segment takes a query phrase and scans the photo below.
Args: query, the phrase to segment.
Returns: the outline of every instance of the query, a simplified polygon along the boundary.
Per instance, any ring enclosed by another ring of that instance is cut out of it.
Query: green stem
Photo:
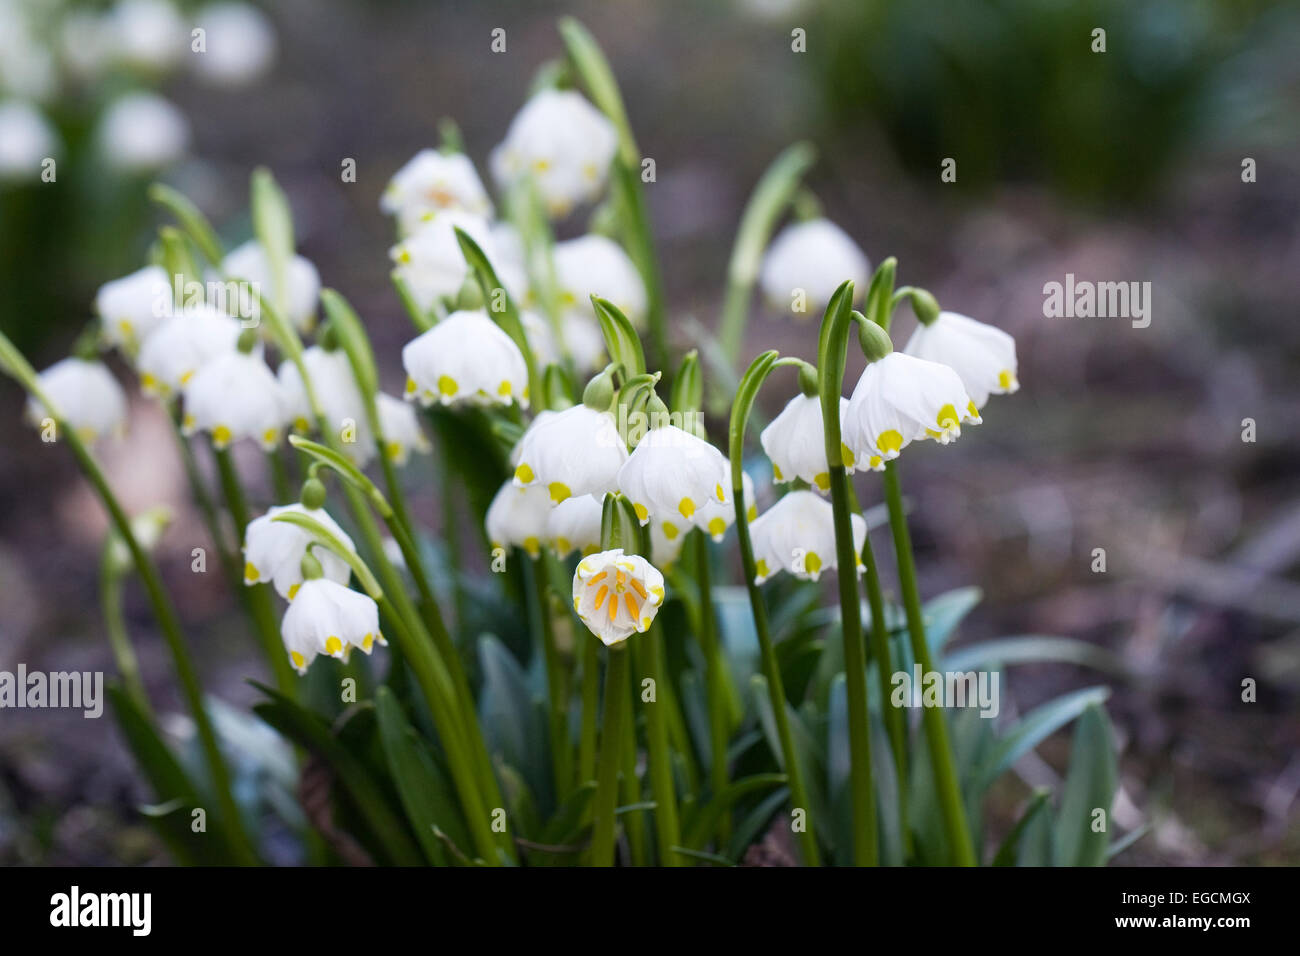
[[[113,569],[113,564],[107,551],[101,561],[99,580],[100,596],[110,648],[127,694],[152,725],[156,720],[140,674],[138,660],[125,623],[122,604],[122,579]]]
[[[696,575],[700,591],[700,619],[699,638],[706,664],[707,697],[710,723],[711,787],[714,797],[720,795],[728,784],[727,745],[730,734],[729,681],[725,662],[717,635],[711,590],[708,539],[704,532],[697,529],[691,534],[695,540]],[[724,842],[729,838],[731,819],[729,813],[723,813],[719,822],[719,837]]]
[[[923,725],[946,833],[954,863],[963,866],[978,865],[968,824],[945,719],[940,708],[926,707],[923,711]],[[896,460],[887,462],[884,477],[885,494],[895,546],[900,583],[913,655],[925,675],[933,671],[920,600],[910,536],[902,503],[901,488]]]
[[[629,686],[628,663],[628,650],[624,642],[609,647],[606,671],[599,761],[597,771],[597,786],[593,806],[593,834],[591,848],[591,863],[595,866],[612,866],[614,862],[619,765],[624,739],[622,726]]]
[[[272,479],[274,493],[276,501],[283,504],[294,500],[294,494],[290,484],[287,469],[280,448],[267,451],[267,458]]]
[[[568,715],[568,702],[569,698],[565,667],[556,642],[549,595],[548,568],[544,558],[531,561],[531,574],[534,586],[535,630],[543,655],[547,678],[549,727],[556,800],[560,804],[572,789],[573,774]]]
[[[623,806],[630,807],[643,802],[641,781],[637,773],[638,751],[635,719],[632,708],[632,692],[630,684],[623,696],[622,749],[621,801]],[[640,809],[630,809],[623,812],[624,827],[629,850],[629,864],[639,867],[647,865],[646,813]],[[634,652],[629,647],[624,656]]]
[[[681,844],[680,827],[665,708],[668,704],[668,697],[662,693],[668,684],[663,657],[662,638],[656,625],[639,638],[636,649],[638,665],[643,677],[651,679],[655,690],[655,699],[645,704],[647,749],[652,793],[656,804],[655,826],[659,863],[664,866],[679,866],[684,862],[672,848]]]
[[[599,643],[582,636],[581,679],[582,722],[580,728],[577,767],[577,782],[580,786],[596,778],[597,713],[599,706]]]
[[[196,502],[231,589],[235,594],[242,585],[242,575],[240,565],[227,545],[216,509],[200,471],[190,442],[182,432],[175,406],[169,413],[181,458]]]

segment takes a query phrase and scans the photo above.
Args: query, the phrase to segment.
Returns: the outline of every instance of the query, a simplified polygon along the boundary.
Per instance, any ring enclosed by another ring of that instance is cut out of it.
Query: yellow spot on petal
[[[998,376],[998,384],[1001,389],[1010,389],[1015,378],[1009,370],[1002,370]]]
[[[756,563],[756,576],[762,578],[766,577],[770,574],[768,564],[764,558],[759,558]]]
[[[540,542],[538,538],[534,536],[528,536],[522,543],[522,547],[530,556],[535,557],[540,553]]]
[[[715,485],[715,495],[719,502],[726,503],[727,500],[725,490],[721,484]]]
[[[817,474],[814,478],[814,482],[818,488],[824,491],[829,489],[829,474],[826,472]]]
[[[549,160],[545,158],[537,158],[532,163],[532,169],[538,173],[544,173],[549,170],[551,164]]]
[[[362,648],[367,652],[371,650],[374,642],[374,635],[368,633],[363,637]]]
[[[329,636],[325,643],[325,650],[328,655],[335,656],[341,654],[343,649],[343,645],[340,639],[336,636]]]
[[[649,513],[647,507],[640,503],[633,503],[634,511],[639,521],[643,523],[648,520]]]
[[[296,583],[290,586],[287,594],[288,600],[293,601],[301,586],[301,581],[300,583]]]
[[[716,539],[722,537],[726,529],[726,523],[724,519],[720,517],[713,517],[708,523],[708,530],[711,536]]]
[[[310,424],[306,418],[302,416],[299,416],[295,418],[293,425],[295,431],[302,433],[308,433],[311,429]]]
[[[502,380],[497,391],[498,395],[502,397],[509,397],[512,393],[512,384],[507,380]]]
[[[779,466],[774,463],[773,468],[774,477],[776,481],[782,481],[784,480],[782,472]]]
[[[195,370],[190,369],[184,372],[179,378],[179,382],[182,386],[188,384],[195,374]]]
[[[748,521],[752,522],[758,518],[758,511],[756,505],[751,504],[746,513],[746,517]]]
[[[946,404],[941,407],[936,416],[936,422],[941,428],[946,429],[954,427],[959,423],[958,414],[952,404]]]
[[[227,425],[217,425],[212,432],[212,438],[214,442],[219,448],[229,444],[232,438],[232,431]]]
[[[669,522],[663,522],[662,529],[666,539],[670,541],[675,539],[679,533],[679,529],[673,524]]]
[[[305,660],[299,652],[295,651],[291,651],[290,654],[291,660],[296,669],[302,670],[305,666]]]
[[[417,392],[418,387],[414,379],[408,376],[406,382],[405,391],[408,396]]]
[[[400,264],[410,264],[412,260],[410,252],[405,247],[399,251],[397,258]]]
[[[186,413],[183,417],[182,422],[182,426],[187,429],[193,429],[196,425],[196,419],[192,413]]]
[[[901,433],[896,430],[891,429],[883,432],[877,437],[876,446],[881,452],[887,453],[891,451],[898,451],[902,449],[903,439]]]
[[[870,457],[868,462],[870,467],[874,469],[880,469],[883,465],[883,457],[874,455]]]
[[[279,435],[278,429],[273,428],[269,428],[264,431],[262,436],[264,444],[273,445],[277,442]]]
[[[683,497],[679,503],[678,508],[683,517],[689,520],[696,510],[696,506],[692,499],[688,497]]]
[[[811,574],[816,574],[821,570],[822,562],[819,556],[814,551],[809,551],[805,554],[804,561],[804,567],[807,572]]]
[[[553,482],[548,486],[548,490],[553,503],[557,504],[561,503],[571,497],[571,492],[568,486],[560,482]]]
[[[526,463],[520,463],[515,470],[514,477],[522,484],[526,485],[532,482],[535,477],[534,473],[530,466]]]
[[[856,457],[851,449],[845,443],[841,442],[841,457],[843,465],[850,467],[856,463]]]
[[[568,539],[562,536],[556,536],[554,543],[555,550],[562,554],[567,554],[573,550],[571,544]]]
[[[244,570],[245,583],[256,583],[260,578],[260,573],[253,563],[247,561]]]
[[[403,456],[403,447],[401,443],[395,440],[391,440],[386,443],[385,448],[386,454],[390,461],[400,461]]]
[[[453,397],[459,390],[459,386],[455,379],[447,375],[439,376],[437,383],[439,391],[444,397]]]
[[[979,412],[973,401],[968,402],[967,410],[972,418],[979,418]]]

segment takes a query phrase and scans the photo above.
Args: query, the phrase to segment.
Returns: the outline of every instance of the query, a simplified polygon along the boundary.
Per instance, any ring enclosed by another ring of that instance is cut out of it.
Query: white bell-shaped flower
[[[173,310],[173,295],[167,272],[159,266],[151,265],[123,277],[104,284],[96,293],[95,310],[100,318],[103,337],[113,345],[135,351],[145,339],[171,315]]]
[[[1009,394],[1018,390],[1016,346],[1014,338],[1005,331],[954,312],[944,311],[931,323],[919,325],[903,350],[906,354],[948,366],[956,372],[977,409],[983,408],[991,394]]]
[[[39,110],[27,103],[15,100],[0,102],[0,182],[25,182],[34,184],[41,182],[42,164],[46,158],[57,158],[61,150],[58,136],[53,127]]]
[[[404,466],[412,453],[429,454],[433,448],[421,428],[415,408],[407,402],[381,392],[376,398],[377,410],[384,443],[384,454],[397,466]]]
[[[402,234],[408,234],[443,211],[460,210],[482,217],[491,217],[493,210],[492,203],[470,159],[462,153],[445,154],[433,149],[422,149],[394,174],[381,196],[380,207],[383,212],[397,217]]]
[[[485,520],[485,527],[492,549],[519,546],[532,557],[538,557],[547,535],[547,522],[551,506],[550,498],[541,487],[521,488],[508,480],[499,489],[488,509]]]
[[[768,248],[760,269],[760,285],[765,297],[773,307],[792,312],[798,317],[805,318],[820,313],[838,287],[847,279],[853,280],[857,289],[865,289],[871,271],[868,259],[854,241],[838,226],[826,219],[820,218],[791,224],[781,231]]]
[[[364,400],[346,352],[342,348],[329,349],[314,345],[303,351],[302,359],[326,424],[339,440],[350,461],[363,466],[374,456],[374,442]],[[295,429],[305,433],[311,431],[315,423],[301,375],[295,363],[286,358],[277,369],[277,377],[286,402],[289,419]]]
[[[144,339],[136,360],[142,391],[164,400],[180,392],[192,379],[199,369],[218,356],[235,351],[241,328],[238,320],[209,305],[199,305],[186,308],[167,319]]]
[[[722,540],[726,531],[735,521],[734,500],[724,503],[711,499],[696,511],[690,522],[706,533],[716,542]],[[752,522],[758,515],[753,481],[747,472],[742,472],[742,489],[747,521]],[[665,519],[660,523],[667,535],[671,519]],[[673,521],[672,526],[676,527],[677,522]]]
[[[64,422],[75,431],[85,443],[107,435],[120,436],[125,430],[127,404],[126,393],[101,361],[71,356],[57,362],[38,375],[38,384]],[[41,402],[31,397],[26,406],[27,419],[39,428],[50,414]]]
[[[247,283],[247,288],[241,290],[241,298],[246,306],[261,308],[256,298],[260,296],[273,305],[279,300],[270,261],[260,242],[253,238],[233,250],[223,259],[222,272],[234,279]],[[283,297],[288,313],[283,317],[300,331],[309,331],[314,324],[321,287],[319,272],[314,264],[303,256],[294,254],[289,261],[286,270],[287,292]],[[244,316],[250,318],[257,313],[244,310]]]
[[[958,374],[947,366],[897,352],[892,352],[868,364],[855,388],[841,422],[842,439],[854,454],[854,469],[883,470],[886,461],[897,458],[902,448],[914,440],[930,438],[946,444],[960,436],[960,426],[965,423],[978,424],[982,421]]]
[[[663,574],[641,556],[615,549],[594,554],[580,560],[575,572],[572,591],[575,610],[587,628],[607,646],[623,642],[633,633],[643,633],[650,627],[665,597]]]
[[[173,103],[154,93],[135,92],[123,95],[111,103],[100,116],[97,133],[99,148],[104,158],[111,167],[132,175],[152,173],[180,159],[188,149],[190,141],[190,125],[184,114]]]
[[[545,89],[536,93],[514,118],[503,142],[491,153],[490,162],[493,175],[504,189],[526,176],[532,179],[550,215],[557,218],[568,214],[575,205],[596,199],[603,191],[617,146],[617,131],[610,121],[576,91]]]
[[[599,234],[590,234],[555,244],[553,255],[559,307],[566,312],[572,310],[595,320],[595,315],[590,296],[594,294],[612,303],[635,325],[641,325],[647,314],[647,294],[642,277],[628,254],[613,240]]]
[[[428,313],[439,300],[456,296],[471,273],[456,234],[456,229],[463,231],[478,244],[489,261],[495,265],[497,254],[491,238],[490,228],[485,218],[465,211],[454,209],[440,212],[420,224],[412,233],[390,248],[389,254],[398,276],[405,284],[417,307]]]
[[[215,86],[234,88],[246,86],[263,76],[273,65],[277,51],[277,36],[269,18],[254,5],[241,2],[218,2],[206,5],[198,11],[194,22],[206,31],[206,47],[203,55],[192,57],[194,71],[205,81]]]
[[[355,647],[369,655],[376,644],[387,645],[379,627],[379,614],[376,602],[367,595],[350,589],[327,578],[319,577],[304,581],[295,600],[290,603],[282,620],[281,634],[292,665],[299,674],[304,674],[316,656],[321,655],[342,659]]]
[[[783,483],[801,479],[825,494],[830,488],[830,479],[824,442],[823,419],[819,397],[800,394],[790,400],[784,409],[761,433],[760,441],[773,466],[773,475],[776,482]],[[842,442],[841,453],[844,462],[851,471],[855,459],[851,449]],[[842,422],[847,413],[848,400],[840,397],[840,415]]]
[[[556,555],[564,559],[576,551],[585,556],[600,551],[603,507],[602,499],[592,495],[581,495],[569,498],[550,509],[547,517],[546,538]]]
[[[301,567],[302,559],[315,540],[306,530],[291,522],[273,520],[279,515],[297,513],[310,517],[332,533],[350,551],[356,552],[353,541],[324,508],[310,508],[300,502],[282,506],[273,506],[264,514],[250,521],[245,530],[244,553],[244,584],[249,585],[270,581],[280,595],[291,601],[295,599],[303,579]],[[324,548],[313,548],[314,553],[326,579],[345,586],[352,571],[343,558]]]
[[[482,405],[518,403],[526,407],[529,398],[527,368],[523,355],[516,344],[482,309],[455,312],[407,344],[402,350],[402,361],[408,377],[405,398],[428,406],[437,402],[446,405],[463,402]]]
[[[632,503],[639,520],[643,526],[653,517],[657,520],[671,520],[679,517],[689,522],[710,499],[725,505],[729,502],[730,469],[726,458],[710,443],[674,425],[661,424],[650,429],[642,438],[618,474],[618,487]]]
[[[755,583],[761,583],[782,569],[802,579],[816,581],[822,572],[837,569],[837,556],[832,505],[823,498],[808,490],[796,490],[785,495],[750,524],[750,530],[756,564]],[[859,514],[852,514],[851,519],[855,555],[860,554],[867,534],[866,522]],[[854,561],[860,572],[861,563],[859,558]]]
[[[557,504],[572,496],[587,495],[601,496],[617,488],[619,472],[629,456],[613,415],[579,404],[534,422],[520,441],[513,481],[519,487],[539,486],[547,491],[552,502]]]
[[[210,434],[214,445],[221,449],[243,438],[253,438],[268,450],[277,446],[289,421],[288,405],[278,380],[259,355],[235,351],[218,356],[199,368],[184,389],[185,410],[182,421],[183,432],[187,435],[202,431]]]

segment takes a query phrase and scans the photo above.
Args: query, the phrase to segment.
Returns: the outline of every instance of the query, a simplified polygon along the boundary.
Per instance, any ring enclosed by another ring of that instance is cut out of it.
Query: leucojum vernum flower
[[[193,616],[163,584],[169,531],[143,537],[100,464],[98,448],[151,408],[170,423],[205,522],[211,581],[247,622],[225,636],[261,656],[259,715],[296,748],[330,764],[334,800],[347,796],[354,848],[376,862],[451,865],[737,863],[772,831],[786,831],[801,864],[973,864],[990,862],[981,807],[988,780],[968,769],[999,732],[932,691],[956,619],[949,596],[921,603],[899,473],[902,459],[940,454],[954,471],[985,418],[1019,385],[1015,340],[990,323],[940,308],[931,292],[894,283],[899,264],[887,255],[873,271],[850,222],[804,199],[812,148],[802,143],[778,159],[746,212],[737,249],[767,251],[731,277],[725,325],[759,307],[815,320],[797,327],[803,355],[762,351],[747,368],[734,367],[736,328],[694,350],[671,320],[645,211],[639,156],[608,62],[579,23],[563,22],[567,69],[545,72],[513,120],[500,119],[500,144],[471,156],[454,125],[392,173],[379,205],[394,227],[392,246],[373,250],[374,267],[392,271],[391,313],[361,316],[297,248],[290,205],[268,169],[253,173],[249,235],[216,230],[186,196],[160,185],[151,193],[171,219],[148,261],[98,289],[92,323],[71,354],[39,374],[1,337],[0,365],[28,391],[28,415],[44,440],[69,446],[112,516],[118,577],[131,557],[176,670],[202,765],[174,766],[212,815],[203,858],[250,864],[266,857],[265,838],[249,821],[273,810],[232,784],[233,743],[214,721],[191,655]],[[137,760],[167,747],[151,697],[133,676],[129,644],[113,643],[123,683],[113,702],[130,720]],[[1060,862],[1100,862],[1107,846],[1079,826]],[[194,277],[238,282],[244,295],[175,299]],[[1052,720],[1106,721],[1095,692],[1058,707]],[[377,351],[369,332],[405,310],[404,348]],[[907,304],[919,322],[896,351],[893,318]],[[866,366],[855,383],[843,381],[847,356]],[[354,771],[384,784],[348,791]],[[917,668],[925,687],[895,693]],[[308,821],[288,822],[306,847]]]

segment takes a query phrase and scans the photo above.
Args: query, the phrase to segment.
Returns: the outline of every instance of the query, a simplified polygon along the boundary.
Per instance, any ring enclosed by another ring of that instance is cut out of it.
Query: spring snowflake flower
[[[513,482],[518,487],[539,486],[547,490],[553,503],[558,504],[572,496],[587,495],[601,496],[616,488],[620,471],[629,456],[613,415],[579,404],[536,422],[526,431],[520,442]]]
[[[1016,349],[1014,338],[1000,329],[957,313],[944,311],[928,324],[919,325],[904,348],[905,354],[948,366],[957,373],[976,407],[983,408],[991,394],[1009,394],[1018,390]]]
[[[133,351],[173,313],[173,296],[169,276],[161,266],[151,265],[101,286],[95,295],[95,312],[100,316],[103,338],[113,345]]]
[[[176,66],[189,50],[189,30],[174,6],[167,0],[120,0],[104,17],[101,29],[111,37],[111,47],[114,57],[126,66],[154,73],[160,73]]]
[[[300,502],[282,506],[273,506],[263,515],[250,521],[245,531],[244,552],[244,583],[249,586],[269,581],[280,595],[291,601],[295,599],[303,580],[301,566],[304,556],[316,540],[306,530],[290,522],[273,520],[281,514],[300,513],[313,519],[335,535],[348,550],[355,552],[353,541],[323,508],[310,508]],[[323,548],[313,548],[313,552],[327,580],[343,585],[348,582],[351,572],[349,565],[343,558]]]
[[[458,210],[486,218],[493,214],[492,203],[470,159],[462,153],[445,154],[433,149],[422,149],[394,174],[381,197],[380,208],[384,213],[396,216],[403,234],[411,232],[443,211]]]
[[[276,376],[258,355],[238,350],[217,357],[199,368],[184,390],[185,410],[182,421],[182,431],[188,436],[200,431],[209,432],[216,448],[224,448],[243,438],[253,438],[268,450],[277,446],[290,417],[287,402]]]
[[[854,390],[841,424],[843,441],[852,451],[855,463],[850,469],[884,470],[885,462],[897,458],[902,449],[914,440],[930,438],[946,444],[960,436],[960,426],[965,423],[978,424],[982,421],[974,402],[969,397],[958,374],[947,366],[891,351],[882,358],[868,364]]]
[[[676,562],[685,544],[686,536],[678,526],[679,523],[652,521],[649,526],[653,561],[655,565],[665,570],[671,568]],[[673,529],[670,537],[668,528]]]
[[[582,495],[569,498],[549,510],[546,527],[546,538],[557,556],[563,559],[576,551],[585,556],[600,551],[603,505],[601,499],[593,495]]]
[[[550,215],[555,218],[567,215],[575,205],[596,199],[603,191],[617,146],[617,132],[612,123],[576,91],[545,89],[535,94],[514,118],[503,142],[491,153],[490,166],[500,186],[507,187],[526,177],[532,178]]]
[[[199,305],[186,308],[166,320],[145,338],[135,362],[144,394],[166,399],[179,392],[190,382],[199,369],[218,356],[234,352],[241,330],[238,320],[211,306]]]
[[[277,49],[276,33],[270,21],[263,12],[250,3],[218,2],[202,7],[194,21],[206,31],[206,50],[193,58],[194,71],[210,84],[227,88],[246,86],[259,78],[269,70],[275,60]]]
[[[761,432],[760,439],[764,451],[772,462],[774,480],[779,483],[801,479],[825,494],[829,489],[830,479],[825,448],[821,406],[819,397],[800,394],[793,397],[780,414]],[[856,457],[848,446],[842,443],[841,453],[846,466],[851,468]],[[848,400],[840,398],[840,415],[842,421],[847,414]]]
[[[694,525],[706,533],[716,542],[722,540],[726,531],[735,521],[734,502],[729,501],[725,504],[711,498],[696,512],[691,520]],[[747,472],[742,472],[742,489],[747,521],[752,522],[758,517],[753,481]],[[667,537],[670,528],[677,532],[677,522],[670,520],[664,520],[659,523]]]
[[[25,102],[17,101],[0,102],[0,181],[24,181],[39,183],[43,160],[54,157],[60,152],[58,136],[40,111]]]
[[[378,417],[384,441],[384,454],[397,466],[404,466],[408,461],[411,453],[427,454],[432,451],[432,446],[422,430],[414,407],[407,402],[381,392],[376,398]]]
[[[485,525],[489,541],[493,549],[520,546],[532,557],[538,557],[547,535],[547,522],[552,503],[541,487],[521,488],[508,480],[499,489],[487,511]]]
[[[796,490],[784,495],[769,509],[752,522],[750,528],[756,562],[755,583],[760,584],[782,569],[802,579],[816,581],[822,572],[836,569],[837,557],[832,506],[820,496],[808,490]],[[860,553],[865,542],[868,527],[861,515],[853,514],[851,518],[855,554]],[[863,567],[859,558],[856,565],[860,574]]]
[[[403,280],[416,304],[422,311],[427,312],[440,300],[456,296],[471,273],[454,230],[460,228],[480,246],[490,262],[496,263],[496,252],[487,221],[481,217],[461,210],[447,210],[434,216],[389,250],[398,277]]]
[[[289,287],[285,297],[287,314],[284,318],[301,331],[309,331],[314,324],[321,285],[319,273],[315,265],[303,256],[294,254],[288,263],[286,280]],[[247,283],[242,299],[255,292],[273,304],[277,301],[273,272],[269,259],[259,240],[251,239],[228,253],[222,263],[222,271],[234,279]],[[257,308],[255,294],[242,305]],[[256,313],[244,308],[243,312],[247,318]]]
[[[609,301],[623,312],[634,325],[642,323],[647,313],[647,294],[642,278],[634,263],[620,245],[605,236],[591,234],[555,244],[553,256],[560,308],[566,312],[573,310],[595,320],[595,313],[589,297],[594,294]]]
[[[38,375],[38,384],[64,422],[75,431],[85,443],[110,434],[120,436],[125,430],[127,403],[125,392],[102,362],[71,356],[57,362]],[[42,403],[33,398],[28,400],[26,411],[28,420],[39,427],[50,414]]]
[[[772,242],[764,258],[760,273],[760,284],[765,297],[774,307],[794,312],[800,317],[809,317],[824,307],[840,284],[847,279],[853,279],[856,288],[865,289],[870,275],[870,265],[864,253],[842,229],[826,219],[814,219],[789,225]],[[803,296],[795,295],[801,289]]]
[[[358,465],[365,465],[373,457],[374,443],[364,400],[345,350],[338,348],[330,350],[314,344],[303,352],[302,359],[325,421],[340,439],[349,458]],[[305,433],[311,431],[314,423],[311,409],[301,376],[295,363],[286,359],[278,367],[277,376],[287,407],[288,419],[296,430]]]
[[[633,633],[643,633],[650,627],[665,596],[663,574],[641,556],[615,549],[591,555],[579,561],[573,580],[573,598],[575,610],[587,628],[607,646],[623,642]]]
[[[281,624],[281,634],[292,665],[299,674],[304,674],[316,656],[321,655],[342,659],[355,647],[369,655],[376,644],[387,645],[379,627],[379,614],[376,602],[367,595],[350,589],[327,578],[319,577],[304,581],[295,600],[288,607]]]
[[[446,405],[463,402],[508,405],[513,401],[526,406],[528,399],[527,368],[523,355],[513,340],[482,309],[457,311],[407,344],[402,350],[402,361],[408,377],[405,398],[428,406],[436,402]]]
[[[99,120],[98,137],[100,150],[110,166],[129,174],[150,173],[169,165],[182,157],[188,148],[190,140],[189,122],[179,108],[157,94],[136,92],[121,96],[106,109]]]
[[[674,425],[661,424],[646,433],[619,472],[618,487],[631,502],[642,525],[646,525],[652,516],[657,520],[673,520],[678,517],[690,522],[710,500],[726,505],[729,501],[727,490],[730,481],[730,468],[726,459],[712,444]]]

